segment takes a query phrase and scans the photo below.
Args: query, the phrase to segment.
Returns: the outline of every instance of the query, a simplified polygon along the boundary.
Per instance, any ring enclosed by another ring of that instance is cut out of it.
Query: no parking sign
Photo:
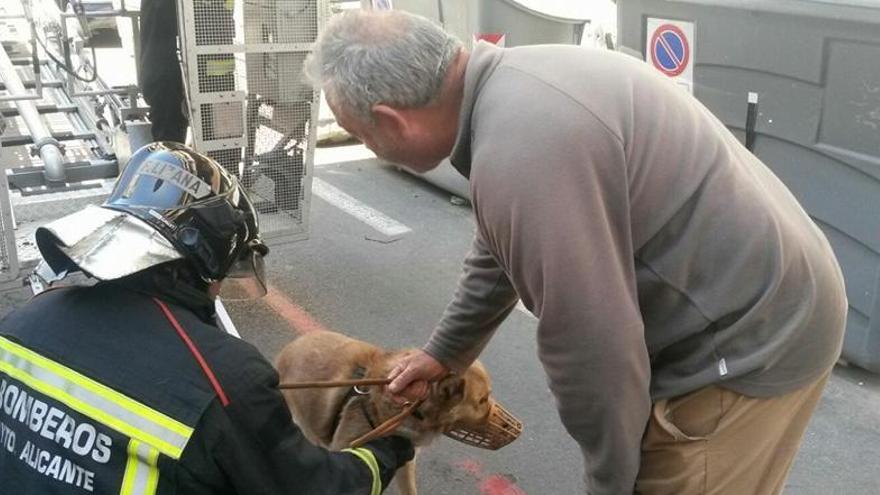
[[[647,62],[660,72],[672,78],[690,92],[693,92],[694,29],[694,24],[689,22],[652,18],[648,18],[646,26],[646,47],[645,54]]]

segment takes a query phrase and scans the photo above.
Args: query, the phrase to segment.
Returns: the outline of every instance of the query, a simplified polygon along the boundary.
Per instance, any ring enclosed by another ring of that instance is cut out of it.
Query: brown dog
[[[402,406],[396,404],[377,386],[366,389],[367,393],[362,395],[350,388],[319,388],[282,391],[295,421],[312,443],[334,450],[346,449],[351,442],[401,411]],[[398,360],[412,350],[390,352],[370,344],[334,332],[322,331],[303,335],[284,347],[275,362],[282,383],[345,380],[355,378],[385,378]],[[428,397],[401,425],[394,433],[407,437],[418,446],[423,446],[455,424],[476,425],[483,423],[489,414],[492,402],[489,375],[478,361],[463,374],[449,376],[431,385]],[[399,493],[406,495],[416,495],[415,464],[415,459],[397,471],[395,480]]]

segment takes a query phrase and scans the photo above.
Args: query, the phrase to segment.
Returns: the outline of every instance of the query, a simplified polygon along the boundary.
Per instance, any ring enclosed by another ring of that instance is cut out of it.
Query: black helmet
[[[56,273],[80,269],[101,280],[121,278],[158,264],[179,259],[186,260],[197,275],[208,283],[227,278],[247,278],[256,282],[252,287],[265,294],[265,285],[262,270],[262,258],[268,251],[259,234],[257,213],[235,177],[214,161],[178,143],[159,142],[145,145],[133,155],[106,202],[99,207],[89,207],[38,229],[36,239],[45,260]]]

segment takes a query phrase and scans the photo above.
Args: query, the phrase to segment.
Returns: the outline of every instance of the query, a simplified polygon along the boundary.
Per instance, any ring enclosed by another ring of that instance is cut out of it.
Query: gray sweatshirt
[[[652,401],[684,394],[713,383],[750,396],[765,397],[789,392],[817,379],[834,365],[841,349],[847,305],[841,272],[827,240],[784,185],[727,130],[703,105],[642,62],[620,53],[561,46],[539,46],[502,49],[483,43],[476,46],[467,65],[459,134],[450,160],[469,179],[478,232],[456,293],[424,350],[455,370],[470,365],[519,298],[538,318],[538,349],[564,426],[580,446],[585,457],[588,491],[595,494],[631,493],[639,466],[640,444]]]

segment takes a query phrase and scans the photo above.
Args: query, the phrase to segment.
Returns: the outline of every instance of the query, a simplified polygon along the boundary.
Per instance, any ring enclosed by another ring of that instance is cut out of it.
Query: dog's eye
[[[488,397],[483,397],[479,402],[480,405],[484,404],[488,402]]]

